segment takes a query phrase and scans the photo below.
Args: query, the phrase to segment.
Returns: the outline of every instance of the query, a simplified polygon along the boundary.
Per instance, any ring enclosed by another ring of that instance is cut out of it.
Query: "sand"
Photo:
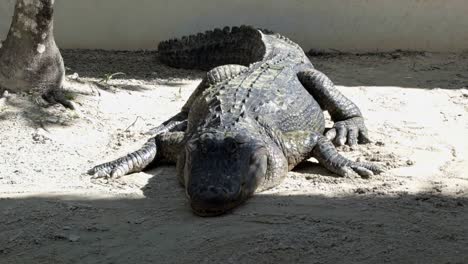
[[[204,72],[169,68],[160,63],[155,52],[129,52],[74,50],[63,50],[63,55],[70,79],[81,82],[94,82],[99,84],[85,87],[88,93],[76,95],[75,101],[78,111],[67,110],[60,106],[40,108],[41,101],[26,94],[0,98],[0,263],[314,263],[468,263],[468,54],[409,52],[356,55],[339,53],[310,57],[314,64],[333,79],[340,90],[360,107],[374,143],[353,148],[343,147],[339,151],[348,158],[377,162],[388,169],[385,173],[368,179],[340,178],[322,168],[312,159],[296,168],[280,186],[255,196],[244,205],[221,217],[203,218],[191,214],[183,189],[177,183],[174,166],[164,166],[127,176],[118,181],[94,180],[84,173],[94,165],[116,158],[138,148],[149,137],[145,133],[176,113],[202,78]],[[118,72],[126,73],[109,78],[105,77]]]

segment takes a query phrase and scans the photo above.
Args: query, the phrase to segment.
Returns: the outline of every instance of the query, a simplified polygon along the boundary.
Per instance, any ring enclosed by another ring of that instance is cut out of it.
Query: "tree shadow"
[[[314,174],[335,178],[341,178],[341,176],[339,176],[333,173],[326,169],[321,165],[317,162],[313,162],[309,160],[305,160],[297,165],[293,170],[295,172],[306,174]]]
[[[153,88],[149,86],[151,85],[143,85],[145,84],[139,85],[125,83],[123,84],[110,84],[99,82],[93,81],[89,81],[87,82],[91,84],[102,90],[103,90],[114,93],[120,90],[134,92],[142,92],[151,90]],[[172,87],[179,87],[185,85],[186,85],[186,83],[178,81],[164,80],[156,80],[152,83],[154,84],[161,85]]]
[[[217,262],[240,263],[465,263],[468,258],[468,228],[466,224],[468,217],[468,199],[424,193],[414,195],[402,194],[396,196],[368,195],[352,195],[341,197],[329,197],[317,195],[281,195],[259,194],[229,214],[213,218],[202,218],[192,214],[184,197],[182,188],[176,186],[173,180],[166,182],[169,173],[159,173],[160,182],[154,184],[157,195],[140,199],[126,198],[99,199],[88,196],[55,196],[0,199],[0,210],[2,214],[0,221],[0,255],[3,263],[209,263]]]
[[[168,189],[174,189],[180,186],[181,192],[174,190],[173,199],[179,199],[175,196],[181,196],[185,197],[184,189],[181,183],[180,183],[176,174],[175,165],[171,164],[163,164],[161,165],[153,166],[145,172],[152,175],[145,186],[141,188],[145,197],[152,198],[157,198]],[[298,164],[292,171],[303,174],[314,175],[318,175],[333,178],[343,178],[329,171],[322,166],[317,162],[307,160]],[[126,177],[132,177],[130,175]]]
[[[465,53],[435,53],[415,51],[405,51],[399,50],[391,52],[380,52],[356,54],[336,51],[332,52],[321,52],[313,50],[309,52],[309,57],[312,62],[317,68],[325,73],[337,84],[345,86],[387,86],[408,87],[426,89],[432,89],[436,88],[447,89],[458,89],[468,87],[468,55]]]
[[[214,218],[202,218],[191,214],[183,189],[178,184],[173,166],[163,166],[148,172],[153,175],[143,189],[144,197],[137,197],[133,194],[117,194],[110,198],[98,198],[87,189],[84,195],[50,195],[0,199],[0,263],[211,263],[216,262],[241,263],[466,263],[468,259],[468,226],[468,198],[447,196],[433,193],[407,194],[403,192],[391,195],[369,193],[360,195],[347,194],[338,197],[285,193],[256,195],[244,205],[225,215]],[[295,171],[331,176],[326,170],[312,162],[306,162],[297,167]],[[343,77],[337,81],[349,81],[345,76],[347,63],[338,67],[344,70],[329,74]],[[323,65],[331,67],[336,63],[323,61]],[[12,113],[0,113],[0,120]],[[36,109],[28,109],[32,114]]]
[[[72,126],[79,117],[74,112],[66,109],[60,105],[47,106],[47,103],[43,101],[40,98],[29,95],[19,94],[11,96],[5,100],[5,109],[0,112],[0,121],[8,120],[17,116],[22,116],[29,126],[38,128],[41,127],[47,130],[47,127],[62,126]]]
[[[144,92],[153,89],[152,85],[161,85],[175,87],[180,87],[186,84],[188,80],[199,80],[204,72],[194,70],[174,69],[160,63],[157,57],[157,51],[116,51],[94,50],[62,50],[61,52],[66,64],[68,72],[78,72],[78,77],[69,76],[65,82],[63,87],[68,94],[74,98],[80,95],[91,96],[100,95],[99,89],[114,93],[119,91],[136,92]],[[47,107],[45,102],[35,102],[33,96],[17,94],[21,100],[7,100],[3,103],[6,108],[13,108],[15,111],[4,110],[0,111],[0,120],[6,120],[16,115],[22,115],[32,127],[59,126],[70,126],[77,120],[76,115],[63,109],[53,107]],[[126,73],[109,78],[109,76],[117,72]]]
[[[325,73],[337,84],[345,86],[388,86],[409,87],[427,89],[439,88],[444,89],[456,89],[468,87],[468,55],[464,53],[435,53],[416,51],[406,51],[398,50],[390,52],[377,52],[356,54],[337,51],[327,52],[311,50],[308,54],[312,62],[317,68]],[[112,79],[117,81],[116,88],[125,88],[118,85],[118,80],[137,80],[149,84],[159,84],[177,86],[188,80],[198,80],[203,77],[204,71],[170,68],[159,61],[157,51],[119,51],[97,50],[66,49],[61,51],[69,74],[77,72],[80,77],[93,79],[97,81],[104,80],[107,76],[117,73],[125,73],[125,75],[117,75]]]
[[[122,73],[125,74],[117,75],[112,79],[133,79],[151,82],[163,81],[168,82],[180,82],[181,79],[190,80],[201,79],[204,72],[195,70],[177,69],[166,66],[159,61],[157,51],[122,51],[100,50],[65,49],[61,51],[63,57],[69,73],[78,73],[80,77],[88,78],[103,79],[107,74]]]

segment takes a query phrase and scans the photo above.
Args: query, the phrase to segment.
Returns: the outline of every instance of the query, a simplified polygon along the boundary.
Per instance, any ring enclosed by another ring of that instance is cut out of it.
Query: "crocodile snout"
[[[210,185],[209,186],[197,185],[191,184],[187,189],[187,193],[190,199],[191,206],[195,213],[202,216],[214,216],[222,214],[231,209],[240,203],[240,188],[230,188],[222,186],[218,186]]]

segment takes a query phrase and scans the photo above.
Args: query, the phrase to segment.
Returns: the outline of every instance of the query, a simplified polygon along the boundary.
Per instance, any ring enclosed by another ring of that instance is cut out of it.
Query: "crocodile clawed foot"
[[[349,177],[353,178],[360,177],[366,179],[384,172],[383,168],[375,164],[370,163],[358,162],[349,162],[351,163],[345,165],[340,168],[337,169],[336,173],[344,177]]]
[[[363,162],[358,162],[352,161],[344,157],[337,152],[336,148],[331,141],[326,138],[322,136],[318,140],[317,145],[313,151],[313,155],[324,167],[333,172],[341,176],[346,177],[356,177],[369,178],[376,174],[380,174],[384,171],[379,165],[371,163]]]
[[[152,138],[144,144],[142,148],[134,152],[127,154],[127,155],[110,162],[104,163],[96,166],[88,171],[88,174],[93,176],[93,178],[109,178],[116,179],[133,172],[139,172],[143,170],[147,165],[153,161],[156,155],[157,150],[156,145],[154,138]]]
[[[367,128],[365,127],[363,117],[355,117],[347,120],[341,121],[336,122],[333,128],[327,131],[325,135],[328,139],[333,141],[336,146],[341,146],[345,144],[352,146],[358,144],[366,144],[371,142],[368,136]]]
[[[90,178],[95,179],[99,179],[104,178],[102,179],[107,179],[111,177],[111,175],[110,173],[112,169],[108,166],[104,166],[107,164],[103,164],[94,167],[86,172],[88,173],[86,174],[93,176]]]
[[[87,173],[92,176],[93,179],[116,179],[120,178],[125,175],[129,172],[129,168],[123,164],[122,163],[118,164],[118,160],[116,161],[110,162],[98,165],[89,170],[88,171]]]

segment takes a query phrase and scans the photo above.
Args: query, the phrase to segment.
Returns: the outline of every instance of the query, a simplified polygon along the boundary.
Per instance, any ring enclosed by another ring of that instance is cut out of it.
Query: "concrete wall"
[[[56,39],[59,45],[64,48],[144,49],[154,49],[160,40],[226,25],[250,24],[280,32],[301,44],[304,49],[315,48],[331,48],[347,51],[370,51],[400,49],[411,49],[435,51],[463,51],[468,49],[468,0],[256,0],[74,0],[56,0]],[[13,11],[14,0],[0,0],[0,39],[5,38]]]

